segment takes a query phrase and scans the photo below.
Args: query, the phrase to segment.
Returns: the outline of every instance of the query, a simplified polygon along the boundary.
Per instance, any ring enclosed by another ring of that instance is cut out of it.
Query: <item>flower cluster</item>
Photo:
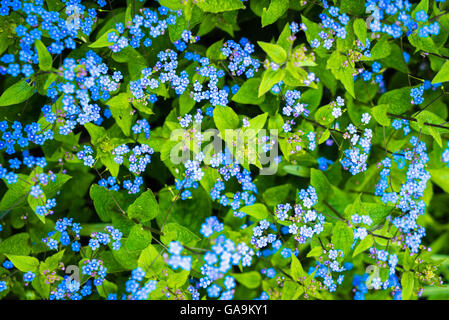
[[[89,241],[89,247],[94,251],[100,248],[101,245],[108,245],[112,240],[112,249],[115,250],[119,250],[121,246],[121,242],[120,241],[123,235],[120,231],[112,226],[106,226],[104,230],[108,233],[98,232],[94,232],[91,234],[91,238]]]
[[[94,153],[93,149],[89,146],[84,144],[83,149],[76,153],[76,155],[78,158],[78,159],[82,160],[84,165],[87,166],[91,167],[94,165],[95,161],[93,154],[95,154]]]
[[[341,262],[344,256],[342,250],[331,249],[327,251],[325,249],[317,262],[315,267],[310,267],[308,273],[310,274],[314,273],[314,277],[319,277],[323,279],[323,284],[328,288],[329,292],[334,292],[337,290],[337,286],[342,284],[345,276],[341,273],[347,270],[345,266],[343,266]],[[333,279],[336,274],[337,278]]]
[[[93,8],[88,9],[79,0],[75,1],[62,0],[62,2],[66,5],[62,13],[44,9],[44,0],[30,1],[23,1],[16,0],[10,1],[2,2],[0,8],[0,16],[14,16],[15,11],[20,16],[25,16],[25,19],[14,21],[16,25],[14,32],[18,39],[19,47],[18,56],[8,53],[4,54],[0,60],[6,66],[0,66],[0,75],[8,74],[15,77],[22,73],[25,77],[30,77],[34,72],[33,65],[39,64],[39,53],[35,45],[38,41],[45,49],[45,46],[41,40],[44,37],[51,41],[46,50],[52,54],[61,54],[64,49],[76,49],[77,45],[75,40],[80,36],[89,36],[93,26],[97,20],[97,11]]]
[[[372,32],[379,32],[387,34],[396,39],[401,37],[405,31],[407,36],[410,36],[416,30],[418,30],[417,35],[420,37],[426,38],[430,35],[439,35],[440,26],[438,22],[428,23],[426,24],[428,17],[424,10],[417,11],[412,17],[411,12],[412,4],[408,1],[386,1],[370,0],[365,3],[367,12],[372,14],[371,15],[374,19],[370,22],[369,27]],[[390,17],[396,22],[392,24],[388,23]]]
[[[103,261],[98,259],[88,259],[83,261],[83,265],[81,269],[82,270],[82,274],[89,277],[89,278],[93,278],[93,284],[97,287],[101,286],[103,283],[107,274],[107,268],[103,265]]]
[[[130,149],[126,143],[115,148],[111,153],[116,156],[113,159],[116,163],[120,165],[124,163],[125,157],[126,156],[128,157],[126,159],[129,164],[129,170],[136,175],[139,175],[146,170],[147,165],[151,163],[151,156],[155,151],[146,144],[137,145]]]
[[[73,218],[63,218],[56,221],[54,231],[49,232],[47,237],[42,239],[49,249],[54,250],[58,250],[59,246],[60,245],[64,247],[70,245],[73,252],[79,252],[81,247],[80,238],[80,232],[82,228],[80,224],[73,222]]]
[[[220,79],[225,76],[225,71],[219,69],[210,63],[209,59],[193,53],[189,55],[186,52],[186,59],[196,61],[202,65],[195,69],[197,75],[201,76],[202,82],[195,80],[193,84],[193,91],[190,92],[190,97],[196,102],[200,102],[207,99],[213,106],[219,105],[226,106],[228,102],[229,89],[221,89],[217,86]]]
[[[300,202],[293,206],[289,203],[285,204],[278,204],[275,213],[276,217],[281,221],[292,221],[288,225],[288,233],[293,235],[296,241],[297,241],[301,244],[306,243],[306,241],[314,236],[319,234],[323,231],[325,219],[323,215],[312,208],[319,201],[314,187],[310,186],[306,189],[302,189],[298,194]],[[289,213],[293,209],[294,216]]]
[[[110,92],[115,91],[119,88],[120,81],[122,78],[120,71],[115,71],[112,76],[108,75],[109,68],[100,56],[92,51],[88,51],[83,58],[78,61],[72,58],[65,58],[63,64],[59,71],[59,79],[64,81],[58,81],[52,82],[47,90],[47,96],[51,98],[54,102],[53,106],[45,105],[42,111],[47,123],[52,124],[56,124],[61,135],[67,135],[74,130],[77,124],[84,125],[91,122],[100,124],[102,120],[100,113],[101,107],[95,102],[101,99],[107,101],[110,97]]]
[[[328,10],[328,14],[322,12],[319,16],[321,20],[321,23],[324,29],[329,29],[330,33],[338,38],[342,39],[346,39],[347,32],[346,30],[346,26],[351,18],[345,13],[340,13],[338,7],[332,6]],[[332,46],[333,40],[327,37],[327,34],[323,32],[320,36],[324,41],[323,47],[325,47],[328,51]]]
[[[156,290],[157,285],[157,281],[153,280],[147,280],[143,285],[143,281],[147,273],[141,268],[137,268],[132,271],[132,275],[126,283],[126,291],[128,295],[124,297],[127,300],[147,300],[150,293]]]
[[[350,140],[351,148],[344,151],[344,158],[340,161],[344,169],[347,170],[353,175],[363,172],[367,170],[367,162],[369,153],[371,148],[372,130],[366,127],[363,132],[363,136],[359,136],[357,129],[353,124],[349,124],[343,138]],[[370,116],[366,113],[362,115],[362,123],[368,124],[370,120]]]
[[[436,83],[432,84],[429,80],[425,80],[423,84],[419,86],[411,88],[410,94],[411,98],[412,98],[411,103],[417,105],[424,103],[424,99],[423,95],[425,91],[430,90],[435,90],[441,86],[443,84],[439,83]]]
[[[298,102],[301,96],[301,92],[298,90],[287,90],[284,96],[286,104],[282,110],[282,114],[286,116],[292,116],[296,118],[302,115],[306,117],[309,115],[309,111],[306,108],[307,104],[302,103]],[[294,120],[289,120],[284,123],[283,128],[284,132],[288,132],[292,131],[291,126],[295,124]]]
[[[174,270],[178,270],[176,269],[180,268],[186,271],[190,271],[192,267],[192,257],[190,256],[181,256],[181,252],[182,252],[184,248],[180,243],[179,241],[171,241],[169,244],[168,251],[170,254],[170,256],[167,262],[167,264]]]
[[[157,96],[151,92],[161,87],[166,83],[170,84],[177,94],[180,95],[186,90],[190,82],[188,73],[184,70],[178,75],[176,72],[178,65],[178,54],[175,50],[167,49],[164,51],[159,52],[157,56],[158,60],[153,68],[144,68],[141,72],[143,77],[135,81],[131,81],[129,87],[134,99],[143,104],[153,103],[157,101]],[[153,75],[159,73],[159,77],[154,77]]]
[[[211,216],[207,218],[206,218],[204,223],[201,226],[200,232],[204,237],[209,238],[213,233],[217,232],[218,233],[224,230],[224,224],[219,222],[218,218],[215,216]]]
[[[0,131],[2,134],[0,141],[0,150],[4,149],[7,154],[11,155],[16,152],[15,147],[16,146],[22,149],[28,147],[32,147],[31,143],[38,145],[43,145],[46,141],[53,140],[54,136],[54,132],[46,127],[42,128],[41,124],[37,122],[33,122],[30,124],[23,126],[19,121],[14,121],[9,130],[9,124],[5,121],[0,121]],[[24,165],[37,160],[32,157],[30,157],[28,151],[24,150]]]
[[[435,228],[443,212],[449,163],[444,83],[448,81],[444,51],[448,38],[439,30],[447,24],[446,0],[412,2],[408,0],[333,1],[300,1],[301,15],[299,23],[284,20],[300,17],[288,0],[273,1],[267,10],[252,3],[249,16],[232,9],[219,0],[212,10],[210,1],[178,1],[134,2],[125,8],[114,8],[104,0],[84,1],[5,0],[0,2],[0,73],[2,80],[0,135],[0,178],[6,183],[0,205],[0,296],[57,300],[106,299],[110,300],[187,299],[229,299],[250,297],[257,300],[327,298],[338,289],[338,297],[406,299],[420,297],[426,285],[444,284],[424,238],[435,239],[444,228]],[[267,42],[252,43],[240,22],[252,23],[259,15],[266,30],[280,30],[280,35]],[[262,163],[268,152],[281,172],[265,176]],[[215,27],[232,37],[213,42]],[[168,200],[160,191],[176,189],[165,213]],[[149,200],[141,188],[153,190],[158,200]],[[142,224],[149,233],[144,237],[133,228]],[[80,274],[66,275],[80,266]],[[239,136],[228,139],[228,129]],[[379,147],[385,154],[370,152]],[[241,40],[232,40],[237,31]],[[211,137],[214,143],[204,146]]]
[[[257,186],[252,182],[251,173],[247,170],[242,168],[236,160],[231,160],[229,154],[218,153],[213,156],[210,164],[212,168],[218,168],[218,173],[222,177],[218,178],[210,192],[211,198],[214,200],[218,200],[221,205],[226,207],[230,206],[234,212],[234,216],[242,218],[246,215],[243,211],[238,211],[242,205],[249,206],[255,203],[256,199],[255,194],[257,194]],[[229,181],[234,176],[242,190],[235,192],[231,201],[226,195],[221,193],[226,189],[225,182]]]
[[[354,240],[358,239],[363,240],[368,234],[366,227],[370,226],[373,222],[370,216],[366,215],[361,216],[356,213],[351,216],[352,225],[353,229],[353,236]],[[366,226],[362,226],[362,224],[364,225]]]
[[[417,224],[417,220],[419,216],[424,214],[426,204],[422,198],[430,175],[425,166],[429,159],[426,144],[418,139],[416,136],[412,136],[409,141],[413,149],[405,149],[401,151],[392,158],[396,162],[399,170],[407,166],[406,181],[403,183],[399,192],[393,191],[387,192],[390,187],[389,177],[394,168],[391,158],[387,157],[382,162],[383,169],[380,173],[381,178],[376,187],[375,195],[380,196],[384,203],[392,203],[402,212],[401,216],[395,217],[392,221],[395,226],[401,231],[404,237],[404,245],[409,248],[412,253],[417,253],[420,247],[422,237],[425,235],[425,229]]]
[[[255,58],[251,57],[251,55],[254,51],[254,45],[246,38],[241,38],[238,43],[232,40],[229,40],[223,44],[221,51],[224,56],[228,58],[229,62],[227,67],[232,74],[239,76],[245,74],[246,78],[252,78],[258,70],[260,66],[260,62]]]
[[[258,221],[260,222],[257,225],[253,227],[253,234],[251,238],[251,242],[257,249],[261,249],[267,246],[271,243],[274,249],[278,250],[282,244],[281,240],[277,240],[277,237],[275,233],[269,233],[269,228],[274,232],[278,231],[274,224],[270,224],[266,219]]]
[[[181,10],[175,13],[171,10],[161,5],[156,12],[148,8],[144,8],[140,9],[140,14],[135,15],[130,23],[124,26],[122,22],[117,22],[115,25],[115,30],[108,33],[107,36],[107,40],[113,44],[109,46],[112,52],[119,52],[129,46],[133,48],[138,48],[142,45],[147,48],[152,45],[152,40],[163,35],[170,26],[176,24],[177,16],[181,16]],[[125,30],[125,28],[130,30]]]
[[[66,299],[74,300],[80,300],[84,297],[89,296],[92,292],[91,280],[88,280],[82,288],[81,285],[77,280],[71,280],[69,276],[65,276],[62,281],[60,281],[56,289],[52,290],[49,297],[50,300],[68,300]]]
[[[200,289],[207,289],[207,295],[212,298],[218,298],[221,300],[230,300],[233,298],[236,284],[234,278],[226,274],[235,266],[249,267],[252,262],[254,251],[251,249],[243,242],[236,245],[232,240],[227,238],[223,235],[219,235],[215,240],[215,244],[211,246],[211,250],[206,252],[203,257],[204,263],[200,269],[203,276],[195,285],[193,289]],[[224,288],[214,282],[224,278]],[[193,290],[191,290],[193,294],[197,293]]]

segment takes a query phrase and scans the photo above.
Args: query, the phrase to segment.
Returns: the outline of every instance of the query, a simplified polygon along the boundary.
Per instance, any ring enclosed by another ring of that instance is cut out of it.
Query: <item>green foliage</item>
[[[159,207],[155,197],[151,190],[147,190],[138,197],[128,208],[128,215],[130,219],[135,219],[142,223],[147,222],[153,219],[159,215]]]
[[[1,94],[0,99],[0,106],[8,106],[18,104],[23,102],[27,100],[35,94],[35,88],[28,83],[24,78],[15,83],[9,87]]]
[[[449,81],[449,61],[446,61],[435,76],[432,81],[433,84],[438,83],[445,82]]]
[[[112,294],[135,298],[126,288],[133,269],[140,268],[146,272],[141,284],[157,281],[147,299],[191,299],[197,291],[202,300],[213,296],[197,283],[206,277],[205,263],[226,269],[224,259],[233,259],[228,269],[211,282],[221,288],[220,295],[232,293],[236,299],[257,299],[264,297],[286,300],[323,299],[354,299],[363,286],[355,284],[359,276],[368,275],[366,299],[417,299],[421,291],[426,299],[449,299],[447,204],[449,200],[449,117],[447,83],[449,79],[448,6],[440,1],[419,0],[404,12],[414,19],[422,9],[428,16],[427,21],[418,21],[413,30],[383,9],[382,32],[373,32],[372,15],[365,0],[343,0],[327,2],[339,9],[336,17],[318,2],[278,0],[171,0],[114,2],[99,10],[95,2],[85,2],[86,9],[97,8],[90,33],[77,25],[84,22],[89,13],[67,15],[66,4],[58,0],[46,0],[42,10],[54,11],[66,23],[75,21],[77,34],[72,36],[77,49],[66,48],[66,32],[60,34],[64,49],[57,54],[52,32],[38,22],[39,37],[20,36],[21,26],[30,27],[22,11],[12,10],[0,18],[0,69],[2,76],[0,102],[1,169],[0,232],[0,299],[52,299],[69,266],[81,268],[94,259],[108,270],[102,285],[93,285],[90,299],[110,299]],[[171,23],[148,27],[148,8]],[[440,26],[439,33],[422,36],[423,28],[434,22]],[[80,288],[98,277],[98,272],[81,275]],[[216,163],[215,144],[221,144],[226,163]],[[135,147],[145,145],[152,148],[145,159]],[[390,35],[385,26],[394,24],[403,33]],[[24,287],[24,273],[34,272],[34,279]],[[322,12],[340,25],[322,23]],[[393,278],[392,269],[399,282],[385,289],[385,283]],[[421,246],[411,253],[411,242],[420,240]],[[235,288],[226,288],[230,276],[237,282]],[[136,15],[145,18],[140,30],[132,26],[140,21]],[[168,14],[157,13],[159,4],[169,9]],[[33,55],[24,58],[24,41]],[[425,229],[425,236],[419,240],[409,240]],[[175,147],[185,158],[174,161]],[[380,279],[382,290],[369,287]],[[121,159],[120,147],[131,150]],[[76,67],[69,72],[65,69],[74,60]],[[329,279],[336,285],[336,291],[330,290]],[[61,233],[61,223],[71,223]],[[94,52],[98,57],[85,59]]]
[[[278,0],[270,0],[270,4],[269,4],[268,8],[263,8],[262,15],[262,27],[272,24],[282,17],[287,10],[289,5],[288,1]]]
[[[279,64],[285,62],[287,58],[287,52],[280,46],[276,44],[273,44],[259,41],[258,43],[260,47],[264,50],[273,61]]]
[[[38,54],[39,60],[39,68],[44,71],[47,71],[51,69],[53,63],[51,55],[48,51],[44,44],[43,45],[42,41],[39,40],[35,42],[36,48]]]

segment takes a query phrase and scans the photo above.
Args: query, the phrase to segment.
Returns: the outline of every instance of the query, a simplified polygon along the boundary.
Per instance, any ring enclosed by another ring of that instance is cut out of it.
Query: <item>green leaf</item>
[[[259,220],[265,219],[269,214],[269,212],[265,205],[258,203],[252,205],[243,207],[239,210]]]
[[[298,165],[286,165],[282,167],[282,171],[283,170],[289,174],[295,175],[296,176],[303,177],[305,178],[310,177],[310,168],[304,166]]]
[[[17,82],[5,90],[0,97],[0,106],[7,106],[21,103],[27,100],[32,96],[33,96],[35,92],[35,88],[29,85],[25,79],[22,79]]]
[[[221,50],[221,49],[223,46],[223,39],[216,42],[210,46],[208,48],[206,51],[206,57],[213,60],[225,60],[226,58],[223,54]]]
[[[377,60],[388,57],[389,56],[391,52],[391,48],[389,42],[385,39],[387,38],[382,38],[382,39],[376,42],[371,51],[371,55],[370,59],[373,60]]]
[[[1,199],[0,204],[0,211],[8,212],[15,207],[20,205],[25,202],[31,187],[31,185],[27,182],[29,178],[28,176],[22,174],[18,174],[20,179],[14,184],[8,185],[8,189]]]
[[[316,23],[310,20],[306,17],[302,15],[301,16],[301,20],[305,25],[307,29],[304,31],[306,35],[307,41],[310,43],[315,39],[319,37],[319,35],[318,35],[321,30],[320,26]]]
[[[374,242],[373,241],[373,237],[372,235],[368,235],[362,240],[361,240],[354,250],[352,257],[354,257],[368,249],[373,246]]]
[[[178,0],[159,0],[160,5],[168,8],[175,11],[182,9],[183,7],[182,1]]]
[[[299,278],[303,277],[307,277],[308,274],[305,272],[300,262],[297,257],[292,254],[291,259],[292,257],[291,268],[291,277],[292,277],[294,281],[299,281]]]
[[[290,24],[288,23],[286,23],[276,43],[276,44],[281,46],[286,52],[289,51],[291,44],[292,46],[291,35]]]
[[[282,17],[287,10],[289,6],[289,2],[284,0],[271,0],[268,9],[264,8],[263,7],[262,18],[262,27],[264,27],[271,24],[275,22],[281,17]]]
[[[280,185],[269,188],[265,190],[262,196],[265,202],[268,206],[275,206],[282,203],[286,202],[287,199],[290,191],[292,187],[290,184],[283,184],[285,185]]]
[[[142,223],[147,222],[153,219],[158,216],[159,212],[159,206],[153,193],[151,190],[147,190],[138,197],[134,202],[134,203],[129,206],[128,211],[128,215],[130,219],[135,219]]]
[[[189,277],[190,273],[189,271],[184,270],[177,272],[170,270],[168,273],[167,282],[170,287],[175,288],[179,288],[183,286],[185,284]]]
[[[340,38],[336,39],[337,50],[343,53],[349,52],[349,51],[353,49],[353,46],[356,39],[356,37],[353,26],[354,20],[351,19],[346,26],[346,36],[344,39]]]
[[[402,274],[401,282],[402,290],[402,300],[409,300],[411,297],[413,292],[414,284],[414,275],[412,272],[408,271]]]
[[[241,0],[199,0],[197,4],[197,6],[206,12],[211,12],[216,13],[235,10],[241,9],[245,8]]]
[[[284,121],[281,115],[280,114],[276,114],[275,116],[270,115],[268,123],[268,129],[274,129],[279,131],[282,130],[283,124],[284,126]]]
[[[327,61],[326,69],[330,69],[335,78],[341,81],[345,88],[355,99],[353,70],[351,66],[344,67],[345,63],[351,63],[347,62],[347,56],[341,55],[338,51],[334,51]]]
[[[106,222],[111,220],[111,215],[114,211],[116,213],[120,212],[120,208],[125,211],[126,207],[126,197],[134,197],[129,195],[125,195],[119,192],[107,189],[97,184],[93,184],[90,189],[89,194],[94,204],[95,209],[98,215],[102,221]]]
[[[181,39],[182,33],[187,27],[187,23],[185,18],[184,16],[180,16],[176,18],[176,22],[174,25],[170,25],[168,26],[170,41],[173,42],[177,41],[177,40]]]
[[[418,36],[418,32],[417,30],[412,34],[408,37],[410,44],[414,46],[416,49],[416,51],[420,51],[419,50],[430,53],[434,53],[438,55],[440,54],[439,50],[430,36],[426,38]]]
[[[148,276],[158,277],[166,266],[162,256],[154,246],[150,244],[147,248],[142,251],[138,259],[138,266],[142,268],[146,272]]]
[[[27,271],[37,272],[38,270],[39,264],[39,260],[33,257],[28,256],[14,255],[10,254],[6,254],[7,258],[15,265],[13,266],[23,272],[29,272]]]
[[[118,250],[112,250],[112,253],[115,260],[126,270],[132,270],[136,268],[138,264],[139,252],[140,251],[130,251],[125,247],[127,246],[123,246]]]
[[[224,132],[227,129],[234,129],[238,128],[240,122],[238,116],[232,108],[228,107],[220,106],[216,106],[213,111],[213,116],[215,124],[217,128],[220,132]]]
[[[49,71],[52,67],[52,63],[53,63],[51,55],[41,40],[36,40],[35,43],[36,49],[38,54],[39,62],[39,68],[44,71]]]
[[[367,35],[367,28],[365,20],[359,18],[355,20],[353,25],[354,31],[354,32],[357,37],[362,43],[365,47],[366,43]]]
[[[279,45],[266,42],[258,41],[259,46],[267,53],[272,60],[278,64],[284,63],[286,61],[287,57],[287,52]]]
[[[207,184],[211,189],[215,183],[218,174],[216,169],[209,167],[210,170],[204,170],[205,174],[200,182],[203,188],[192,190],[192,198],[181,201],[175,201],[176,197],[175,191],[171,191],[167,188],[160,190],[158,199],[160,208],[159,211],[160,213],[157,218],[158,225],[162,225],[167,213],[170,209],[166,222],[176,222],[181,225],[188,226],[193,231],[198,232],[205,218],[212,214],[212,210],[211,199],[209,194],[210,190],[209,189],[206,193],[205,188]]]
[[[265,125],[266,121],[268,117],[268,113],[265,112],[265,113],[259,115],[249,120],[249,126],[247,129],[253,130],[257,132],[262,129]]]
[[[45,259],[45,262],[41,262],[39,269],[42,274],[44,271],[49,272],[56,271],[54,270],[58,269],[59,265],[62,260],[65,250],[62,250]]]
[[[362,15],[365,11],[365,0],[341,0],[340,5],[340,11],[341,13],[345,13],[353,15]]]
[[[84,126],[87,130],[91,138],[91,142],[94,146],[98,144],[100,142],[107,138],[107,134],[106,129],[100,126],[97,126],[91,123],[86,123]]]
[[[247,104],[258,105],[264,102],[266,96],[258,97],[257,92],[261,82],[261,78],[251,78],[246,81],[243,84],[237,92],[232,98],[232,101],[243,104]]]
[[[263,95],[272,88],[272,87],[283,79],[285,75],[285,69],[279,69],[275,71],[274,72],[271,68],[264,71],[261,83],[259,87],[258,93],[258,97],[260,97]]]
[[[417,122],[411,122],[410,126],[415,130],[424,134],[431,135],[441,148],[442,146],[442,140],[439,132],[447,132],[442,129],[428,125],[433,124],[439,125],[446,122],[443,118],[427,110],[422,110],[416,117]]]
[[[321,135],[319,139],[318,144],[321,144],[327,141],[330,137],[330,130],[328,129],[326,129]]]
[[[310,181],[311,185],[315,188],[319,200],[325,200],[329,194],[329,190],[331,187],[331,185],[329,181],[323,172],[320,170],[312,168],[311,171],[311,177]]]
[[[390,118],[387,116],[387,112],[389,108],[389,104],[381,104],[377,106],[372,108],[371,109],[371,113],[376,121],[381,125],[386,127],[390,127],[391,122]]]
[[[391,214],[392,210],[395,209],[391,206],[388,206],[382,203],[376,203],[362,202],[361,205],[368,214],[372,219],[373,221],[373,225],[376,225],[384,221],[387,216]]]
[[[335,119],[333,115],[332,114],[333,110],[333,106],[331,104],[321,107],[316,111],[314,116],[316,121],[322,125],[327,126],[331,124]]]
[[[129,101],[129,95],[126,93],[121,93],[115,96],[114,96],[106,102],[110,109],[112,115],[116,121],[117,125],[122,129],[123,133],[127,136],[129,136],[131,131],[131,127],[133,123],[132,118],[133,118],[132,113],[132,109],[131,105]]]
[[[232,276],[240,283],[246,287],[250,289],[254,289],[259,287],[262,279],[260,273],[256,271],[249,271],[251,272],[241,273],[231,273]]]
[[[131,228],[130,233],[127,239],[126,240],[126,246],[129,251],[142,251],[151,243],[152,237],[151,231],[145,230],[139,223]]]
[[[161,236],[162,242],[167,245],[170,242],[175,240],[180,242],[181,244],[189,246],[193,245],[201,239],[187,228],[183,226],[176,223],[168,223],[164,226],[163,231],[164,235]]]
[[[44,193],[41,197],[37,198],[36,198],[30,194],[29,194],[27,198],[27,201],[31,209],[36,213],[36,217],[38,217],[44,224],[45,222],[45,216],[37,214],[36,211],[37,206],[45,204],[45,203],[47,199]]]
[[[441,188],[447,193],[449,193],[449,168],[445,167],[446,168],[438,169],[430,169],[428,170],[431,176],[431,180],[437,185]]]
[[[440,83],[444,82],[449,81],[449,60],[447,60],[443,65],[440,70],[435,76],[432,81],[432,84]]]
[[[286,280],[283,285],[282,291],[281,300],[295,300],[299,298],[304,291],[304,289],[296,282],[294,282],[290,280]]]
[[[334,227],[332,233],[332,242],[334,245],[335,249],[339,249],[342,250],[345,255],[346,256],[350,250],[351,246],[353,242],[353,234],[352,229],[348,227],[346,223],[341,222],[337,222],[337,223]]]
[[[192,99],[192,98],[187,90],[181,95],[180,95],[179,99],[180,115],[184,115],[192,110],[196,103],[196,101]]]
[[[37,291],[42,298],[47,299],[49,298],[50,292],[50,284],[49,284],[47,276],[39,275],[33,279],[32,283],[31,283],[33,288]]]
[[[65,183],[69,181],[72,177],[68,175],[60,173],[56,174],[56,180],[51,183],[47,184],[48,185],[41,187],[44,192],[47,198],[52,198],[57,195],[57,194],[65,184]]]
[[[117,285],[114,283],[105,279],[102,283],[102,285],[100,286],[96,286],[99,295],[104,298],[107,298],[109,294],[118,292],[117,291]]]
[[[88,46],[91,48],[98,48],[107,47],[113,45],[113,43],[108,41],[108,34],[112,33],[112,32],[119,36],[119,34],[117,30],[113,29],[109,29],[94,42]]]
[[[323,255],[323,250],[321,246],[318,246],[314,248],[305,256],[308,257],[316,257],[321,255],[322,253]]]
[[[28,255],[31,250],[31,245],[30,238],[28,233],[18,233],[7,238],[0,242],[0,253],[6,254],[23,255]]]
[[[398,115],[402,114],[411,108],[411,104],[410,89],[411,88],[407,87],[402,88],[388,91],[380,96],[378,103],[380,105],[384,105],[388,104],[389,106],[388,112]]]

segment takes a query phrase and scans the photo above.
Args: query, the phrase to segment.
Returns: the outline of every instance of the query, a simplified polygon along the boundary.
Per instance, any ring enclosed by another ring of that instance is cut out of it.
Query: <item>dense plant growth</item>
[[[2,179],[0,209],[0,298],[68,300],[91,299],[386,299],[449,298],[446,282],[449,276],[446,259],[449,248],[449,134],[447,83],[449,79],[449,3],[444,0],[310,0],[161,0],[157,1],[1,0],[0,5],[0,68],[2,92],[0,98],[0,175]]]

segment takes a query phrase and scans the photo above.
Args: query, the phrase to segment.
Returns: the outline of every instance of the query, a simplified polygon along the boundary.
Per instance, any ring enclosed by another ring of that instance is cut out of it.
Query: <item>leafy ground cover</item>
[[[447,84],[449,80],[449,4],[444,0],[313,0],[169,0],[149,1],[13,0],[0,2],[0,150],[0,197],[0,298],[66,300],[227,299],[447,299],[449,232],[449,133]]]

